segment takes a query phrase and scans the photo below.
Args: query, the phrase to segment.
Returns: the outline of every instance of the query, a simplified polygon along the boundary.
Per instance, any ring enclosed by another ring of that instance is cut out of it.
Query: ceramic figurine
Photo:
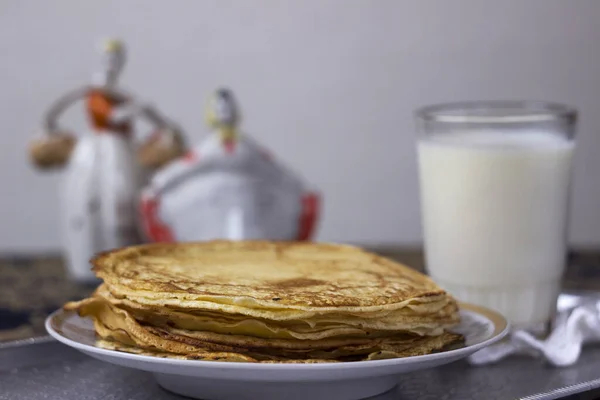
[[[44,136],[31,144],[30,155],[35,165],[44,169],[66,166],[66,173],[62,196],[62,232],[69,271],[74,279],[83,281],[93,279],[89,264],[90,258],[97,252],[138,243],[142,240],[139,228],[137,206],[140,190],[147,182],[146,178],[148,171],[162,166],[184,154],[184,145],[178,129],[154,109],[138,101],[118,86],[118,78],[124,66],[126,55],[123,43],[117,40],[106,40],[102,49],[102,68],[93,78],[92,84],[69,92],[54,103],[45,115]],[[58,119],[67,108],[78,100],[85,100],[92,134],[74,136],[58,124]],[[135,143],[133,124],[136,118],[144,118],[154,129],[154,133],[139,145]]]
[[[319,195],[308,187],[297,175],[286,168],[254,140],[239,130],[240,113],[233,95],[229,90],[221,89],[215,92],[208,104],[206,116],[208,124],[212,129],[211,134],[180,159],[172,163],[155,175],[142,196],[142,212],[145,232],[150,240],[167,242],[218,239],[240,240],[245,239],[309,240],[314,232],[319,213],[320,204]]]

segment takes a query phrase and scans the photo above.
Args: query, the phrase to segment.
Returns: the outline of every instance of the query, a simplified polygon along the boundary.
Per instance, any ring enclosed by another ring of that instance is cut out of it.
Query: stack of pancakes
[[[456,301],[424,275],[390,260],[351,246],[301,242],[233,241],[214,241],[201,243],[153,244],[131,247],[104,253],[92,260],[94,272],[104,281],[90,298],[65,305],[66,309],[78,311],[81,316],[93,318],[99,346],[139,354],[190,359],[257,362],[323,362],[367,360],[429,354],[461,341],[461,336],[446,330],[460,321]]]

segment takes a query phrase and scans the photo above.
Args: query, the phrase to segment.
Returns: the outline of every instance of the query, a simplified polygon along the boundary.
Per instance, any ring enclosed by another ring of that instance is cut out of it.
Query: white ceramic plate
[[[104,349],[95,346],[95,334],[91,320],[79,317],[76,313],[58,310],[46,319],[46,329],[56,339],[97,359],[118,365],[152,372],[160,385],[167,390],[190,397],[207,400],[283,399],[288,400],[304,399],[351,400],[374,396],[392,389],[398,381],[398,374],[439,366],[464,358],[478,350],[502,339],[508,333],[508,324],[503,316],[488,309],[468,304],[461,304],[462,323],[454,330],[466,336],[466,345],[458,349],[428,355],[382,360],[340,363],[308,364],[260,364],[169,359],[139,355]]]

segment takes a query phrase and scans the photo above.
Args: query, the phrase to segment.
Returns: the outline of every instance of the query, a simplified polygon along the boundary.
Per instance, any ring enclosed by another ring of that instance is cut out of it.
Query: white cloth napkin
[[[479,365],[492,363],[514,354],[541,357],[551,364],[560,367],[573,365],[578,360],[583,344],[594,342],[600,342],[600,301],[596,300],[578,301],[562,296],[559,300],[558,314],[553,322],[553,327],[549,336],[542,340],[523,330],[515,330],[511,332],[506,340],[481,350],[469,357],[469,363]],[[563,307],[561,307],[561,300],[563,300]],[[570,302],[571,306],[565,305]]]

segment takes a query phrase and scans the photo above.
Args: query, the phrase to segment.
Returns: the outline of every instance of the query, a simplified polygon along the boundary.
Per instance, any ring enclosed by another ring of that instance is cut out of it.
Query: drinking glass
[[[573,108],[555,103],[518,101],[498,101],[494,102],[470,102],[427,106],[416,111],[419,135],[418,146],[419,177],[426,263],[428,272],[436,282],[460,300],[486,306],[504,314],[514,326],[534,329],[550,321],[555,311],[565,265],[571,174],[577,114]]]

